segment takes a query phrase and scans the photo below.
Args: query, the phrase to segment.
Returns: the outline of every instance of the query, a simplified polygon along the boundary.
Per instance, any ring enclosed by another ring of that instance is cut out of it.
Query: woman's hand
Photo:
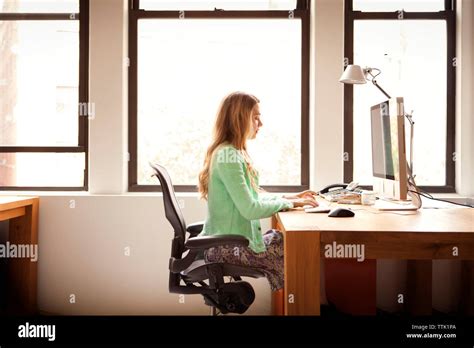
[[[293,204],[294,207],[302,207],[308,205],[312,206],[313,207],[318,207],[319,205],[317,201],[313,198],[292,198],[294,199],[289,199]]]
[[[311,190],[307,190],[300,192],[293,195],[286,195],[282,197],[291,200],[302,198],[303,199],[314,199],[314,196],[317,196],[318,194],[317,192]]]
[[[317,192],[310,190],[306,190],[296,194],[297,197],[300,198],[309,198],[314,199],[314,196],[317,196],[318,194]]]

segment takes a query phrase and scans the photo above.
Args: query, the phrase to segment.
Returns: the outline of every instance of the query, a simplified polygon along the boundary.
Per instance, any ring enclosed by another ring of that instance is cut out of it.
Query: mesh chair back
[[[165,213],[167,219],[174,229],[174,239],[172,245],[172,256],[178,259],[182,258],[182,255],[185,250],[184,244],[185,242],[186,225],[182,213],[175,195],[170,176],[164,167],[156,163],[154,164],[150,164],[161,185],[162,189]]]

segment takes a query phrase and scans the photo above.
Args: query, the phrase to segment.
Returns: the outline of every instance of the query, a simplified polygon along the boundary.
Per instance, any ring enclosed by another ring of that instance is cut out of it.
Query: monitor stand
[[[407,193],[411,200],[407,201],[403,201],[390,198],[379,197],[374,206],[375,209],[385,211],[414,211],[418,210],[422,207],[422,203],[421,196],[417,193],[419,190],[416,185],[414,178],[412,176],[410,165],[407,164],[407,171],[408,175],[407,186],[408,191]]]
[[[374,206],[375,209],[382,211],[416,211],[420,209],[421,208],[413,203],[414,202],[408,201],[384,200],[383,198],[377,200]]]

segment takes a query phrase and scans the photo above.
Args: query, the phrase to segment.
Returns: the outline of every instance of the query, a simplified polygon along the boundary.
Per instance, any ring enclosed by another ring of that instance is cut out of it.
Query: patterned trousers
[[[263,236],[263,240],[266,247],[266,251],[260,253],[256,253],[248,247],[226,246],[213,247],[205,251],[204,256],[206,262],[230,263],[232,264],[257,268],[263,272],[270,284],[271,290],[274,291],[283,288],[284,284],[284,267],[283,236],[279,230],[271,229],[266,232]]]

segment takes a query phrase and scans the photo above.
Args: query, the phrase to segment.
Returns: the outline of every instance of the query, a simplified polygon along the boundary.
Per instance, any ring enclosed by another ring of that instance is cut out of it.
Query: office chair
[[[209,248],[224,245],[228,245],[232,247],[248,246],[249,242],[245,237],[237,235],[197,236],[203,230],[203,222],[194,223],[186,226],[183,216],[177,201],[169,174],[163,166],[150,163],[155,175],[161,184],[166,218],[174,229],[174,236],[171,247],[171,257],[169,263],[169,293],[188,294],[202,294],[205,304],[211,307],[211,314],[216,315],[218,309],[221,314],[234,313],[243,314],[255,300],[255,294],[253,288],[248,282],[242,281],[241,277],[261,278],[265,276],[259,269],[225,263],[206,263],[204,259],[204,251]],[[231,277],[230,281],[225,282],[223,277]],[[189,237],[185,238],[188,231]]]

